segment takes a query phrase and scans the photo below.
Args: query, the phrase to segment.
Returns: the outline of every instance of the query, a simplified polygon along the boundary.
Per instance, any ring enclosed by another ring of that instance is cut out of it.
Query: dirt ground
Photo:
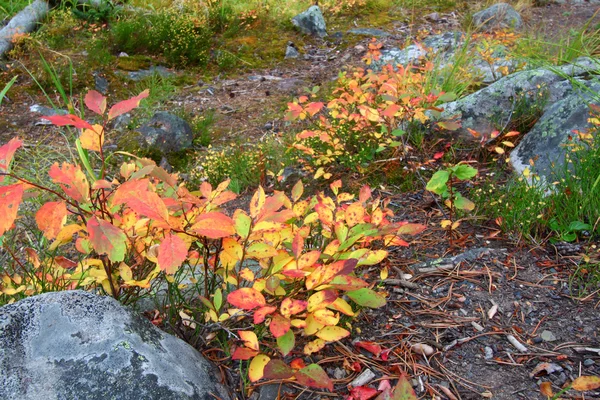
[[[256,385],[250,398],[264,400],[280,398],[344,398],[352,381],[367,369],[373,371],[373,379],[368,382],[374,388],[385,378],[408,374],[420,397],[445,399],[546,399],[540,394],[539,383],[550,381],[555,392],[579,375],[600,375],[600,298],[597,291],[580,298],[569,284],[569,276],[577,267],[585,250],[598,257],[598,242],[572,254],[560,254],[551,244],[538,247],[519,246],[500,237],[493,224],[488,222],[464,223],[460,230],[463,236],[451,244],[439,226],[441,214],[424,192],[406,194],[390,194],[402,220],[425,223],[430,228],[407,248],[396,249],[389,260],[390,276],[384,284],[390,294],[387,307],[364,313],[354,326],[362,331],[352,339],[375,342],[389,352],[386,359],[355,347],[350,340],[333,345],[322,355],[315,358],[335,380],[335,393],[306,390],[289,384],[281,386],[268,382]],[[189,111],[200,112],[213,108],[218,116],[219,139],[223,144],[241,136],[253,140],[277,134],[286,127],[282,119],[286,101],[304,92],[303,88],[329,84],[345,65],[359,65],[369,38],[342,51],[334,39],[301,49],[308,56],[267,70],[254,71],[232,79],[218,79],[185,88],[165,104],[163,108],[184,107]],[[57,138],[49,128],[35,124],[39,117],[28,110],[33,103],[45,104],[44,99],[18,93],[3,107],[0,119],[0,142],[18,135],[28,142],[52,144]],[[524,14],[526,25],[548,37],[583,24],[598,10],[598,6],[585,4],[581,6],[557,5],[528,9]],[[458,29],[458,15],[445,13],[438,22],[418,21],[418,27],[399,24],[391,37],[383,40],[385,46],[398,46],[405,43],[409,33],[424,29],[432,31]],[[425,262],[466,253],[473,256],[457,263],[447,259],[440,264],[418,265]],[[415,354],[409,346],[422,342],[432,347],[434,353],[429,356]],[[231,387],[238,387],[240,381],[233,366],[224,366]],[[600,390],[580,397],[572,391],[562,398],[600,399]],[[354,361],[361,365],[361,371],[352,371]],[[412,275],[407,286],[402,274]],[[376,277],[378,272],[364,271]]]

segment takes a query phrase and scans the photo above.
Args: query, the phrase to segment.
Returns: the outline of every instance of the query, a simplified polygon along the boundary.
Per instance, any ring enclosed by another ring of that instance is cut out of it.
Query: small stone
[[[596,362],[592,359],[588,359],[590,358],[584,360],[583,365],[587,367],[593,366],[595,363]]]
[[[546,330],[544,330],[541,334],[541,338],[546,342],[552,342],[557,340],[556,336],[550,331]]]
[[[124,52],[120,52],[118,55],[118,57],[129,57],[129,55],[128,54]]]
[[[425,20],[426,19],[430,21],[435,22],[439,21],[440,17],[438,13],[436,11],[425,16]]]
[[[485,354],[485,359],[488,360],[493,358],[494,353],[491,347],[486,346],[484,350]]]
[[[428,356],[433,355],[434,351],[433,347],[423,343],[418,343],[416,344],[415,344],[411,347],[412,351],[418,354],[420,354]]]
[[[288,44],[286,48],[285,59],[293,59],[297,58],[301,55],[300,54],[293,42],[288,42]]]
[[[109,84],[108,80],[99,74],[94,74],[95,89],[100,93],[104,95],[108,93]]]
[[[344,378],[345,376],[346,378],[346,373],[342,368],[336,367],[333,373],[334,380],[335,379],[339,380]]]
[[[366,52],[366,48],[362,45],[356,45],[355,47],[354,45],[354,50],[360,53],[364,52],[365,50]]]
[[[322,13],[318,5],[313,5],[307,10],[299,14],[292,19],[292,24],[300,29],[301,32],[307,34],[317,36],[322,38],[327,36],[326,28],[326,24]]]
[[[535,337],[534,339],[533,337],[533,342],[537,344],[544,342],[542,341],[544,340],[540,337]]]

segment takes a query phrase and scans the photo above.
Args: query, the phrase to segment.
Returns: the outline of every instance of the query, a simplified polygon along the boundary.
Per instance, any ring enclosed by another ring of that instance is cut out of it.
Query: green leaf
[[[383,393],[378,396],[375,400],[416,400],[418,399],[410,383],[405,376],[401,376],[392,394],[389,393],[389,390],[384,391]]]
[[[284,357],[288,355],[291,352],[295,345],[295,336],[291,328],[283,335],[277,338],[277,344],[279,349]]]
[[[216,289],[213,300],[214,306],[217,312],[220,309],[222,305],[223,298],[221,289]]]
[[[458,209],[469,211],[471,211],[475,208],[475,204],[473,202],[462,196],[457,196],[454,201],[454,206]]]
[[[364,307],[375,308],[379,308],[385,305],[386,301],[384,297],[370,289],[366,288],[363,288],[358,290],[352,291],[347,293],[348,297],[354,301],[357,304]]]
[[[396,129],[392,131],[391,134],[396,137],[400,137],[404,135],[405,135],[406,132],[404,130],[400,129]]]
[[[14,76],[6,85],[0,92],[0,106],[2,103],[3,99],[8,91],[9,91],[11,87],[15,82],[17,80],[18,76]]]
[[[438,97],[438,101],[445,102],[450,102],[456,100],[457,96],[455,93],[451,92],[448,92],[443,94]]]
[[[580,221],[574,221],[570,223],[568,230],[572,232],[582,231],[587,230],[591,230],[592,226],[589,224],[584,223]]]
[[[477,169],[465,164],[460,164],[451,168],[451,169],[456,177],[460,180],[467,180],[472,178],[477,175]]]
[[[450,172],[446,170],[442,170],[436,172],[431,178],[427,184],[426,189],[437,194],[443,193],[446,189],[446,185],[450,176]]]

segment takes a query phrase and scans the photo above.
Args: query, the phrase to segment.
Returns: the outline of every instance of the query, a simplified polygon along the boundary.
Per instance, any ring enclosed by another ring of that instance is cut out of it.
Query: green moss
[[[136,71],[144,69],[148,69],[151,65],[151,59],[146,56],[136,55],[133,56],[125,57],[119,57],[117,63],[118,68],[122,70],[129,71]]]

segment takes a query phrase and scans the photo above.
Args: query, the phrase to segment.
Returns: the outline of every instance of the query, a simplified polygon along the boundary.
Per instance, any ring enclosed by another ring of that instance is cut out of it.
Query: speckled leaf
[[[357,304],[365,307],[374,308],[378,308],[382,307],[387,303],[384,297],[370,289],[366,288],[363,288],[355,291],[347,292],[348,297],[353,300]]]
[[[263,354],[259,354],[253,358],[249,365],[248,376],[251,382],[255,382],[263,378],[264,374],[264,370],[270,359],[269,357]]]
[[[306,367],[296,372],[295,377],[299,383],[312,388],[320,388],[327,389],[333,392],[333,383],[322,368],[317,364],[311,364]]]
[[[264,379],[289,379],[294,375],[294,371],[280,359],[271,359],[267,364],[264,369]]]

